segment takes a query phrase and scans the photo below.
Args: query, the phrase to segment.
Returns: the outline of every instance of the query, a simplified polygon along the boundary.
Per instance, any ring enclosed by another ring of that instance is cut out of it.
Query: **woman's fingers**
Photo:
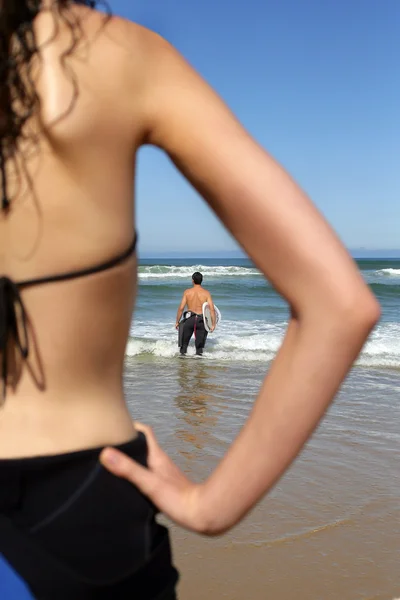
[[[150,426],[147,425],[139,421],[135,420],[133,422],[134,427],[139,431],[143,432],[145,435],[150,433],[151,429]]]
[[[100,460],[101,464],[116,476],[126,479],[140,489],[141,492],[153,499],[158,478],[153,472],[146,468],[119,451],[113,448],[107,448],[100,454]]]
[[[160,448],[151,429],[147,426],[140,423],[135,423],[135,427],[146,435],[149,448],[149,468],[144,467],[115,448],[110,447],[103,450],[100,455],[100,461],[103,466],[114,475],[127,480],[136,487],[156,505],[165,515],[179,524],[194,531],[200,531],[198,520],[198,506],[200,505],[199,496],[196,490],[199,486],[191,482],[179,468]],[[150,456],[152,452],[157,455],[152,462]]]
[[[103,450],[100,455],[100,461],[103,466],[114,475],[125,479],[135,486],[157,506],[165,515],[181,525],[193,530],[197,530],[197,510],[196,493],[197,485],[191,482],[179,468],[160,447],[152,430],[149,426],[139,422],[134,422],[135,429],[145,435],[148,447],[148,467],[144,467],[140,464],[115,448],[109,447]]]
[[[152,445],[153,446],[159,447],[158,443],[151,427],[142,423],[138,421],[134,421],[133,424],[136,430],[144,434],[145,435],[148,446]]]
[[[196,486],[190,483],[171,461],[169,470],[164,473],[158,473],[144,467],[125,455],[119,451],[112,448],[107,448],[100,454],[100,461],[103,466],[113,474],[128,481],[135,486],[157,506],[161,511],[174,520],[191,528],[193,526],[188,517],[189,510],[187,504],[188,490]]]

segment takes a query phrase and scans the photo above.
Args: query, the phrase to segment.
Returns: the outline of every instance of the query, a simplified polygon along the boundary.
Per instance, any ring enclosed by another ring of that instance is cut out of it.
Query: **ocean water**
[[[205,540],[172,525],[171,531],[176,563],[182,574],[179,598],[194,600],[232,600],[277,598],[288,600],[390,600],[400,595],[399,543],[400,537],[400,471],[398,462],[400,441],[400,260],[360,260],[358,266],[382,305],[382,317],[322,423],[292,467],[250,515],[228,535],[216,540]],[[126,396],[132,416],[152,426],[161,445],[192,480],[202,481],[212,472],[245,422],[270,363],[280,345],[288,320],[288,307],[248,260],[174,260],[142,260],[139,269],[139,290],[136,312],[127,349],[125,379]],[[217,331],[208,337],[204,359],[178,358],[177,333],[174,326],[177,309],[184,289],[190,286],[192,273],[197,270],[204,274],[204,282],[222,313],[222,321]]]
[[[127,356],[150,355],[167,358],[177,355],[177,334],[174,327],[176,312],[184,289],[191,286],[191,275],[195,270],[204,274],[204,286],[208,288],[222,313],[222,321],[217,331],[208,337],[205,357],[215,361],[264,362],[272,359],[280,345],[288,322],[288,308],[286,304],[249,260],[193,259],[167,260],[142,260],[139,267],[139,292],[135,319],[127,349]],[[382,368],[400,368],[400,260],[359,260],[358,264],[365,279],[381,303],[383,316],[364,349],[358,361],[359,366]]]

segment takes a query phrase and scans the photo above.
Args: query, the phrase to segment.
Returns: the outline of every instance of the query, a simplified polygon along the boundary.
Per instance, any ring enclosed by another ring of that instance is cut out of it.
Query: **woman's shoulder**
[[[168,63],[168,57],[172,54],[180,55],[167,40],[154,31],[135,22],[113,14],[107,14],[95,9],[85,14],[85,7],[77,7],[81,12],[80,26],[83,33],[83,42],[87,41],[91,47],[91,63],[100,78],[108,77],[110,82],[118,81],[127,94],[134,91],[137,100],[141,89],[148,91],[156,80],[160,65]],[[117,78],[120,74],[124,79]]]
[[[141,59],[146,58],[147,53],[158,52],[166,51],[171,45],[161,35],[150,29],[133,21],[119,16],[112,13],[106,13],[99,10],[92,9],[88,12],[87,7],[81,6],[76,6],[75,9],[79,15],[80,21],[80,26],[85,35],[86,39],[99,41],[112,45],[122,53],[120,54],[137,55],[137,50],[141,50]]]

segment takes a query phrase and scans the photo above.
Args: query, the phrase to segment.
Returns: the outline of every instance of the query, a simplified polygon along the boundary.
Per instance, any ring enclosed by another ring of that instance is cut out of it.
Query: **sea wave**
[[[374,272],[376,276],[391,277],[395,277],[400,278],[400,269],[392,268],[383,268],[385,269],[381,269]]]
[[[384,283],[380,282],[370,282],[371,289],[375,293],[377,297],[382,299],[387,297],[392,298],[400,298],[400,281],[396,282],[394,281],[389,281]]]
[[[235,322],[224,321],[216,332],[208,337],[204,357],[212,360],[247,363],[256,361],[268,362],[274,358],[282,342],[287,323],[272,324],[262,321],[255,321],[243,322],[239,325]],[[137,323],[133,329],[127,346],[126,355],[130,357],[145,355],[151,355],[163,358],[171,358],[178,355],[177,336],[175,329],[166,323],[156,322],[152,323]],[[400,323],[383,323],[377,327],[369,339],[357,361],[358,366],[400,368]],[[193,340],[188,351],[188,355],[195,355]]]
[[[190,278],[194,272],[199,271],[206,277],[229,277],[260,276],[261,274],[257,269],[248,267],[232,266],[207,266],[198,264],[198,265],[185,266],[163,265],[139,266],[139,279],[151,279]]]
[[[400,285],[400,269],[390,268],[386,268],[388,269],[383,269],[371,271],[364,271],[363,274],[366,282],[371,285],[377,285],[388,288],[394,287]]]

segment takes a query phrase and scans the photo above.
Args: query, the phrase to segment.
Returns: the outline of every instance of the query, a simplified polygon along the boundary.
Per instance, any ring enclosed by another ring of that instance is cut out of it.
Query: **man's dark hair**
[[[195,272],[192,276],[192,278],[193,282],[197,285],[201,285],[203,280],[203,275],[199,272]]]

